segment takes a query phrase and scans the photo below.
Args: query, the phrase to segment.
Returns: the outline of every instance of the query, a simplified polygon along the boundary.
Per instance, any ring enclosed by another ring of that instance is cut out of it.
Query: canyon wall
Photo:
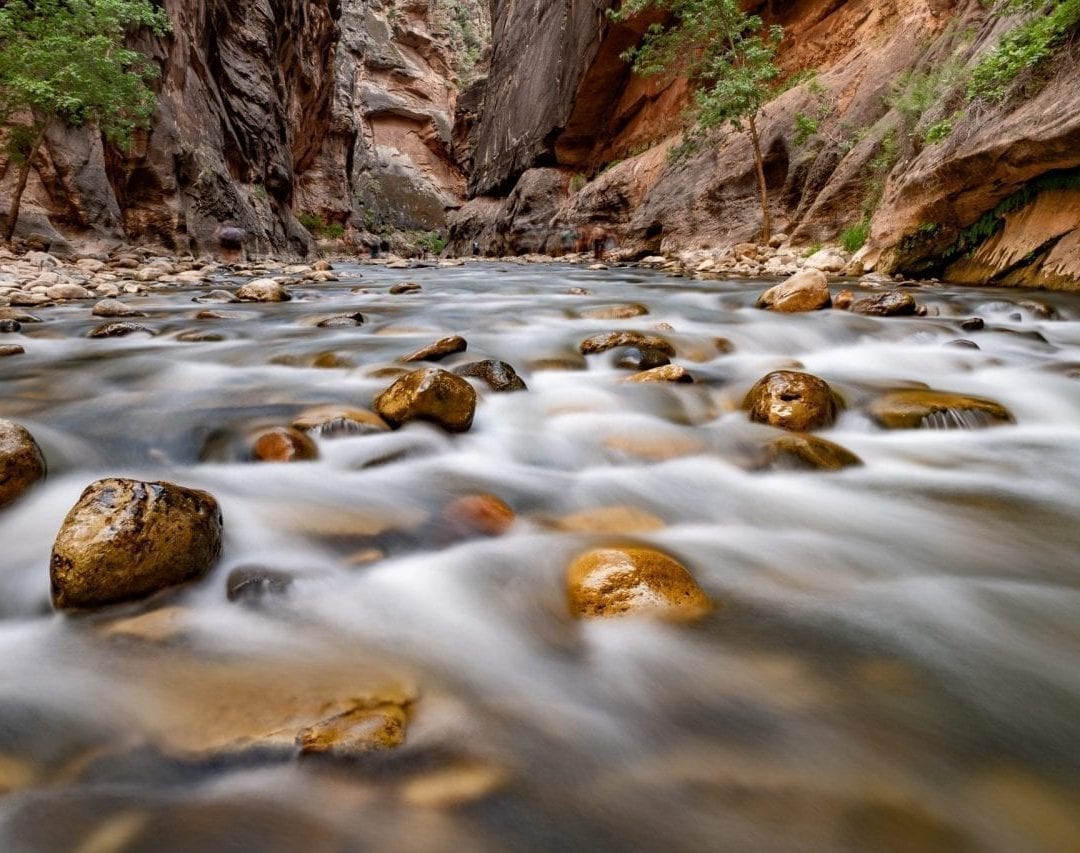
[[[796,246],[834,240],[847,230],[866,230],[870,239],[860,256],[867,267],[978,282],[1074,287],[1080,279],[1080,194],[1069,181],[1080,164],[1080,52],[1066,44],[1042,74],[999,104],[971,103],[963,95],[965,74],[1013,23],[976,0],[811,0],[763,5],[758,12],[786,29],[778,60],[786,83],[758,120],[774,221]],[[762,223],[748,134],[727,129],[690,152],[678,151],[689,98],[685,79],[640,79],[618,58],[651,20],[616,24],[605,17],[606,1],[522,0],[494,6],[494,49],[480,122],[473,127],[470,201],[452,216],[452,247],[463,252],[474,240],[492,254],[566,250],[590,234],[609,234],[628,255],[716,248],[754,239]],[[972,234],[986,230],[989,217],[993,233],[982,245],[971,246]]]

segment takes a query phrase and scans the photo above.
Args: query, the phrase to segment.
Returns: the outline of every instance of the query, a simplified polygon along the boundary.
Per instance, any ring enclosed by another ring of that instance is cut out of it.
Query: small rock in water
[[[887,429],[935,428],[940,429],[976,428],[1015,423],[1011,413],[1002,405],[988,399],[940,391],[917,389],[906,389],[892,392],[873,401],[868,410],[870,417],[879,425]]]
[[[654,350],[670,357],[675,356],[675,348],[665,339],[659,336],[633,331],[616,331],[594,335],[581,342],[579,349],[583,355],[597,354],[619,347],[635,347]]]
[[[141,333],[151,335],[155,334],[152,330],[142,325],[132,322],[119,322],[104,324],[97,327],[88,333],[88,337],[96,339],[107,338],[123,337],[134,334]]]
[[[910,316],[915,314],[918,307],[914,298],[910,293],[897,291],[882,292],[853,302],[850,308],[852,313],[870,316]]]
[[[613,362],[616,367],[638,371],[645,371],[671,364],[667,354],[656,348],[632,346],[618,349],[614,354]]]
[[[242,300],[226,290],[216,289],[196,297],[192,301],[198,303],[219,303],[224,304],[233,303],[237,303]]]
[[[45,477],[46,469],[45,461],[40,449],[30,433],[22,426],[7,420],[0,419],[0,508],[15,501],[31,487]]]
[[[25,354],[25,349],[19,345],[0,345],[0,357],[7,357]]]
[[[776,470],[839,470],[846,467],[862,465],[861,459],[849,450],[835,443],[812,435],[796,433],[777,437],[765,447],[764,467]]]
[[[326,318],[317,323],[317,327],[322,328],[339,328],[356,327],[362,325],[365,321],[364,317],[359,311],[351,314],[344,314]]]
[[[475,412],[477,399],[475,389],[465,380],[439,368],[424,368],[409,373],[399,379],[375,400],[374,408],[392,428],[396,429],[413,420],[423,420],[433,422],[452,433],[465,432],[471,428]]]
[[[448,504],[443,511],[442,520],[454,533],[474,533],[491,537],[503,535],[511,528],[515,520],[515,514],[512,508],[499,498],[488,493],[461,497]]]
[[[455,374],[465,377],[473,377],[481,379],[495,392],[511,392],[528,390],[526,384],[518,375],[513,367],[506,362],[495,360],[484,360],[463,365],[455,369]]]
[[[240,567],[230,572],[226,582],[227,597],[229,601],[239,601],[256,602],[270,595],[280,595],[286,593],[292,585],[293,577],[286,572],[258,567]]]
[[[985,329],[985,321],[981,318],[975,317],[963,321],[961,324],[961,328],[965,331],[979,331]]]
[[[810,374],[793,371],[776,371],[767,375],[754,386],[744,400],[743,407],[748,410],[751,420],[797,432],[804,432],[831,426],[836,419],[838,406],[830,387],[824,380]]]
[[[9,321],[13,321],[24,324],[34,324],[42,322],[40,318],[34,315],[21,311],[16,308],[6,308],[0,308],[0,320]]]
[[[833,308],[840,310],[849,310],[855,301],[854,292],[848,288],[840,291],[833,300]]]
[[[391,286],[388,291],[392,295],[400,295],[422,291],[422,287],[419,283],[408,281],[404,281]]]
[[[291,425],[294,429],[314,433],[323,438],[329,438],[389,431],[390,427],[384,420],[374,413],[367,410],[333,405],[326,405],[308,409],[300,413],[293,421]]]
[[[585,618],[612,617],[640,614],[676,620],[694,620],[706,615],[712,610],[712,603],[687,569],[667,554],[652,549],[632,547],[628,548],[607,548],[588,551],[572,561],[567,571],[567,602],[572,615]]]
[[[783,313],[795,313],[819,310],[827,308],[832,304],[826,276],[818,269],[803,269],[782,283],[767,290],[757,300],[756,307]]]
[[[407,706],[395,703],[384,703],[368,708],[357,708],[327,719],[301,730],[295,738],[301,754],[323,754],[339,757],[352,757],[373,751],[394,748],[404,743],[408,721]]]
[[[207,493],[164,482],[148,482],[111,478],[91,484],[65,519],[53,548],[50,571],[53,605],[59,609],[87,609],[142,598],[183,583],[201,578],[210,570],[220,554],[222,538],[222,516],[216,500]]]
[[[422,361],[439,361],[451,355],[462,352],[467,351],[467,342],[463,337],[455,335],[441,339],[435,342],[401,357],[399,361],[407,363]]]
[[[105,299],[95,304],[92,310],[93,316],[104,318],[135,317],[146,317],[146,314],[120,301],[113,299]]]
[[[177,334],[176,340],[181,342],[192,343],[219,342],[226,340],[226,336],[220,333],[208,332],[197,330],[189,330]]]
[[[629,319],[639,316],[647,315],[649,311],[644,305],[634,303],[599,307],[585,310],[578,315],[584,319],[607,320],[616,320]]]
[[[22,325],[18,321],[5,319],[6,320],[0,320],[0,333],[16,333],[22,330]]]
[[[279,283],[272,279],[257,279],[241,287],[236,293],[237,298],[246,302],[260,302],[273,303],[289,301],[292,299],[291,294]]]
[[[623,381],[634,383],[679,383],[686,384],[695,382],[692,376],[682,365],[668,364],[638,373]]]
[[[317,447],[309,436],[292,427],[274,427],[259,433],[252,442],[252,456],[256,462],[290,463],[315,460],[319,456]]]

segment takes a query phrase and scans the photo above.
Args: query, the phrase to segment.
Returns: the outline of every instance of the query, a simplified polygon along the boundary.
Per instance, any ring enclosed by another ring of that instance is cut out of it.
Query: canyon
[[[52,126],[32,179],[20,234],[62,248],[134,241],[197,254],[215,249],[222,227],[241,228],[253,252],[304,255],[317,251],[416,250],[418,234],[436,236],[424,246],[457,254],[563,254],[601,233],[621,258],[723,252],[757,237],[761,219],[748,135],[731,129],[691,149],[682,145],[691,93],[686,79],[638,78],[621,56],[658,17],[615,23],[606,14],[611,0],[526,0],[488,5],[480,0],[242,0],[167,1],[172,34],[138,44],[162,66],[158,109],[152,126],[127,153],[112,149],[87,130]],[[851,228],[866,232],[854,268],[959,282],[1075,289],[1080,281],[1080,94],[1075,85],[1080,57],[1068,39],[1042,74],[999,102],[969,102],[963,95],[962,77],[1017,20],[976,0],[811,0],[768,4],[757,11],[785,31],[778,58],[783,82],[758,119],[773,217],[794,251],[837,242]],[[14,179],[5,166],[4,191]]]

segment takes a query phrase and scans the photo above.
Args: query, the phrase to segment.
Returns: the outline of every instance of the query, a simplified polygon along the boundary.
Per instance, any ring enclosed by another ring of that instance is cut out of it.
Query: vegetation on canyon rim
[[[761,240],[767,244],[772,233],[763,157],[755,118],[774,93],[772,84],[780,73],[775,61],[777,48],[783,36],[781,27],[766,27],[759,16],[747,14],[736,0],[627,0],[619,10],[610,13],[615,20],[622,21],[650,9],[666,10],[673,15],[671,25],[654,24],[649,27],[639,45],[623,54],[637,72],[645,76],[666,73],[685,73],[695,86],[696,134],[704,134],[728,123],[737,130],[748,129],[752,143],[763,217]]]
[[[135,130],[148,125],[157,101],[148,84],[158,72],[143,54],[126,46],[126,38],[133,29],[147,27],[160,36],[169,29],[166,14],[149,0],[38,0],[8,3],[0,11],[0,123],[18,122],[7,141],[11,160],[20,165],[19,179],[10,204],[5,239],[10,243],[16,227],[20,204],[32,164],[50,121],[56,118],[70,125],[95,124],[108,141],[127,147]]]

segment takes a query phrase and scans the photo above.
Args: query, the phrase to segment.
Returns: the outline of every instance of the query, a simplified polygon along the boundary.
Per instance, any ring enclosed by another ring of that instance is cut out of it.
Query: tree
[[[622,55],[640,75],[683,73],[689,78],[694,88],[696,109],[696,132],[702,134],[728,123],[737,130],[748,129],[752,144],[763,219],[762,240],[767,243],[771,235],[771,220],[763,159],[756,118],[773,93],[772,82],[780,75],[774,59],[784,31],[779,26],[765,27],[761,17],[744,12],[739,0],[625,0],[620,9],[610,13],[613,19],[622,21],[651,9],[667,12],[671,22],[653,24],[646,31],[639,45]]]
[[[128,35],[143,26],[160,35],[168,31],[168,16],[150,0],[7,0],[0,9],[0,122],[10,129],[7,144],[11,161],[19,165],[19,174],[9,210],[5,241],[11,243],[28,177],[50,121],[59,120],[73,126],[94,124],[108,141],[126,148],[135,129],[147,126],[157,101],[148,84],[159,72],[144,55],[125,46]]]

